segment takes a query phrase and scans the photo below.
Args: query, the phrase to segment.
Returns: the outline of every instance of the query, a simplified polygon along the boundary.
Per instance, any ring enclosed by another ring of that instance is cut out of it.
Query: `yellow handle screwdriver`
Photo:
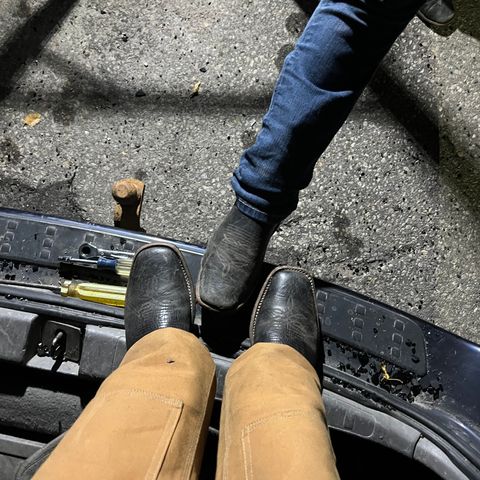
[[[73,297],[92,302],[121,307],[125,307],[126,287],[113,285],[86,282],[78,281],[66,280],[61,283],[60,293],[63,297]]]

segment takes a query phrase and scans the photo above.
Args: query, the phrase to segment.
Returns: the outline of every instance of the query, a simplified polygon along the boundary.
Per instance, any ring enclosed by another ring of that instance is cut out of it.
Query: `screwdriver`
[[[60,291],[61,295],[65,297],[73,297],[92,302],[121,307],[125,307],[126,287],[121,286],[102,284],[68,280],[64,280],[61,284]]]
[[[78,265],[82,265],[95,267],[99,269],[112,271],[124,278],[129,278],[133,259],[129,258],[115,258],[117,259],[101,257],[95,260],[76,258],[67,256],[65,257],[58,257],[58,260],[63,263]]]

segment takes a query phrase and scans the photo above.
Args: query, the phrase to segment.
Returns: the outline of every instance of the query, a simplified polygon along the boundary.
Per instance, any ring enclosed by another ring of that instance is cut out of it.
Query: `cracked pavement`
[[[215,0],[170,1],[4,0],[0,6],[0,205],[112,225],[111,183],[122,177],[134,176],[147,182],[142,223],[149,233],[204,245],[234,200],[228,181],[243,149],[254,141],[285,55],[292,49],[315,2],[302,0]],[[433,31],[415,18],[386,57],[350,117],[318,163],[312,183],[302,194],[299,207],[274,236],[267,259],[307,267],[320,277],[369,295],[479,343],[480,273],[480,187],[479,70],[480,14],[475,0],[457,1],[457,19],[451,27]],[[24,126],[23,119],[30,112],[39,112],[43,118],[35,127]],[[191,97],[192,85],[201,81],[199,95]]]

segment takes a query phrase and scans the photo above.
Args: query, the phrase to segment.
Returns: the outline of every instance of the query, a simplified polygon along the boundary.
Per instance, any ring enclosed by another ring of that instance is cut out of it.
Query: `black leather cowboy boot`
[[[452,21],[455,15],[454,6],[452,0],[427,0],[417,13],[418,17],[424,21],[425,23],[437,26],[446,26]]]
[[[139,250],[134,258],[127,289],[125,311],[125,324],[127,349],[144,336],[158,329],[171,327],[189,331],[193,321],[195,310],[193,283],[185,261],[179,250],[174,246],[164,243],[146,245]]]
[[[203,258],[197,286],[197,300],[203,306],[215,311],[237,310],[243,306],[259,282],[265,253],[270,239],[277,225],[264,224],[252,219],[241,212],[234,206],[214,233],[208,244],[206,252]]]
[[[317,313],[315,289],[313,278],[305,271],[299,268],[286,266],[276,268],[268,277],[257,300],[252,316],[250,327],[250,337],[252,344],[261,342],[285,344],[291,346],[305,357],[315,368],[321,359],[321,332]]]

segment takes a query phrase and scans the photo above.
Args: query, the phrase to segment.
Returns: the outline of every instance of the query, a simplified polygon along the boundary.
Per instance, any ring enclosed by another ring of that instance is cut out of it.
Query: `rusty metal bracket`
[[[131,178],[126,179],[122,179],[114,183],[112,187],[112,195],[116,203],[114,209],[114,226],[121,228],[144,232],[140,225],[140,218],[143,201],[145,185],[142,181]]]

